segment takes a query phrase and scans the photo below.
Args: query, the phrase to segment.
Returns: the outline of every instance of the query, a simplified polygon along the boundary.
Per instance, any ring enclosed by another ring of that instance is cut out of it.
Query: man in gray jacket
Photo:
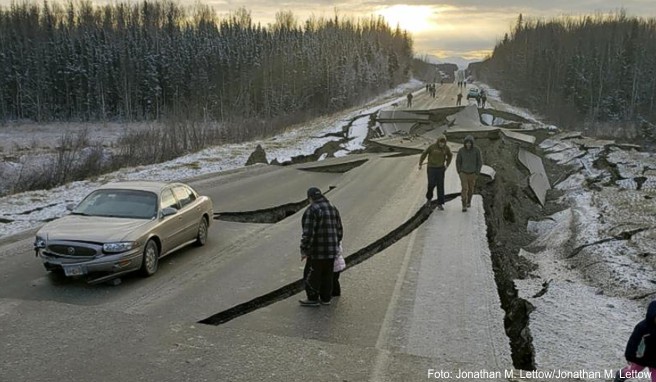
[[[467,208],[471,207],[471,202],[477,177],[480,173],[483,164],[482,155],[480,149],[474,145],[474,140],[473,136],[469,135],[464,139],[464,147],[458,151],[456,159],[456,168],[461,180],[461,189],[462,211],[466,212]]]

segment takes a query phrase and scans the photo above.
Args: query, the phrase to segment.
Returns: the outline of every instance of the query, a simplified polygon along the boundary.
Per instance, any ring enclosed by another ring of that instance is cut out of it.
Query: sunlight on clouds
[[[480,50],[471,50],[467,51],[457,50],[432,50],[427,53],[439,59],[443,59],[449,57],[461,57],[468,60],[479,61],[483,60],[490,56],[492,52],[492,49],[484,49]]]
[[[390,26],[395,27],[398,25],[402,29],[409,31],[407,32],[415,33],[425,31],[432,27],[430,19],[434,9],[430,6],[414,6],[401,4],[397,4],[377,11],[376,14],[384,17]]]

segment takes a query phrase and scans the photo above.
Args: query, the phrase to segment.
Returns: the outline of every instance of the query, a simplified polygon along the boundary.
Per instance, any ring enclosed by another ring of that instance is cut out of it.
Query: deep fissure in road
[[[365,261],[389,247],[411,233],[427,220],[437,205],[435,201],[428,207],[422,207],[410,218],[402,224],[381,238],[345,258],[347,267],[345,271],[354,266]],[[285,299],[303,291],[304,289],[303,279],[299,279],[295,281],[244,303],[240,304],[201,320],[199,323],[217,326],[254,311]],[[461,194],[450,194],[446,196],[447,202],[456,198]]]
[[[356,160],[340,164],[327,165],[323,165],[318,161],[316,166],[311,166],[299,168],[300,170],[305,171],[313,172],[330,173],[345,173],[366,163],[370,159],[364,158],[360,160]]]
[[[526,278],[528,274],[536,266],[519,256],[519,250],[529,244],[532,239],[527,231],[527,221],[543,217],[545,213],[534,199],[528,185],[528,172],[517,163],[518,146],[509,142],[497,139],[495,140],[478,140],[487,164],[496,170],[496,179],[477,184],[477,191],[483,196],[488,239],[495,280],[502,307],[505,313],[504,326],[509,339],[514,367],[523,370],[535,370],[535,352],[529,325],[529,316],[534,308],[528,301],[520,297],[513,280]],[[544,293],[549,289],[545,284]]]
[[[213,219],[218,220],[245,223],[252,223],[273,224],[281,221],[288,217],[293,215],[308,205],[309,201],[305,198],[304,200],[285,204],[275,207],[251,211],[235,212],[221,212],[215,213]],[[336,187],[334,186],[330,186],[328,190],[323,193],[327,194]]]

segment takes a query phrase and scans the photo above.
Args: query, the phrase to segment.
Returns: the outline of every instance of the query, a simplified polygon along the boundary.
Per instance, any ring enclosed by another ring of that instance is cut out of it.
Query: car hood
[[[105,217],[72,215],[68,215],[47,224],[38,231],[37,235],[44,238],[49,241],[54,240],[66,240],[85,241],[102,243],[113,242],[124,240],[136,239],[145,230],[147,225],[152,223],[152,220],[140,219],[111,218]]]

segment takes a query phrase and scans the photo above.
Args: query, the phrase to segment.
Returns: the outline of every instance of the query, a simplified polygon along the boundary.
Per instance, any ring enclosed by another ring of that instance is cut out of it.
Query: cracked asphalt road
[[[0,336],[3,346],[0,368],[1,380],[15,381],[112,381],[121,380],[194,381],[310,380],[343,381],[409,381],[426,379],[428,369],[484,368],[501,370],[511,368],[508,343],[503,332],[503,319],[490,264],[481,205],[477,197],[469,214],[460,212],[458,199],[448,203],[446,211],[436,211],[424,225],[382,252],[343,274],[344,295],[331,306],[305,311],[290,298],[217,327],[195,323],[199,320],[298,279],[303,269],[298,250],[301,211],[276,224],[250,224],[215,221],[207,247],[189,248],[164,258],[156,275],[148,279],[127,276],[121,286],[90,285],[48,276],[31,251],[31,235],[0,245]],[[386,158],[372,155],[366,163],[344,174],[300,173],[293,169],[256,168],[190,183],[214,198],[218,211],[295,202],[309,184],[337,187],[328,196],[339,208],[346,228],[344,244],[347,251],[355,251],[386,235],[418,210],[424,202],[425,172],[417,170],[417,156]],[[453,165],[447,173],[447,194],[460,191]],[[420,94],[414,103],[423,102]]]

